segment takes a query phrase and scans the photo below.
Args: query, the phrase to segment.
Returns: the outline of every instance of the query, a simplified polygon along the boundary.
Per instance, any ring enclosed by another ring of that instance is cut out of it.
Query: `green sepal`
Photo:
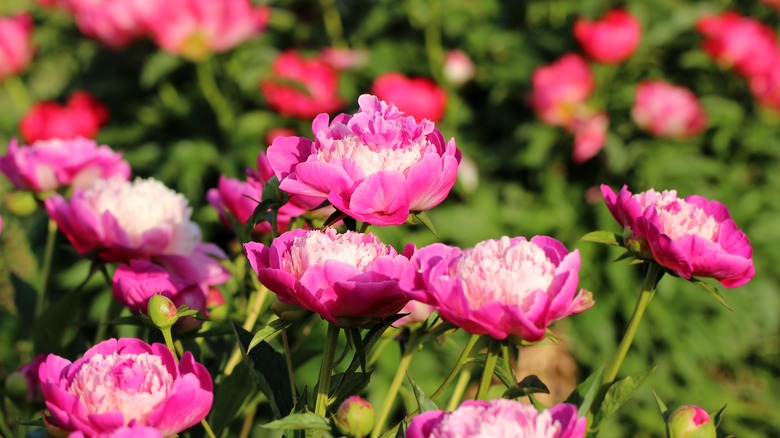
[[[612,232],[608,231],[594,231],[588,233],[577,240],[583,242],[588,242],[602,244],[611,246],[615,246],[624,247],[624,241],[622,236]]]

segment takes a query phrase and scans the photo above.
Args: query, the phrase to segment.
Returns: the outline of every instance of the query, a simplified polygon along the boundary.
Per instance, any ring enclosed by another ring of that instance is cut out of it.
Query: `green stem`
[[[111,295],[105,312],[101,318],[97,328],[94,343],[97,343],[106,339],[107,334],[110,321],[117,317],[121,313],[123,306]],[[108,273],[105,265],[101,265],[100,271],[109,288],[112,286],[112,280]]]
[[[344,38],[342,21],[334,0],[320,0],[324,21],[326,31],[331,41],[332,46],[338,48],[346,48],[348,47]]]
[[[328,328],[326,342],[323,353],[319,376],[315,407],[315,414],[325,417],[327,412],[328,395],[333,367],[333,362],[339,334],[340,328],[333,324],[329,323]]]
[[[293,370],[291,352],[288,340],[287,331],[286,329],[282,329],[282,336],[287,369],[291,392],[293,400],[293,406],[297,405],[297,400],[296,389],[294,381],[294,374]]]
[[[435,392],[431,396],[431,400],[437,397],[445,387],[447,387],[458,373],[465,363],[471,351],[478,340],[480,335],[472,335],[468,342],[466,346],[459,357],[450,373],[445,380]]]
[[[38,294],[35,311],[35,315],[36,319],[40,316],[44,308],[46,291],[48,279],[50,274],[56,237],[57,231],[57,223],[51,219],[49,219],[48,223],[46,240],[40,281],[38,289]]]
[[[12,75],[4,80],[6,90],[12,101],[14,106],[22,113],[26,112],[31,107],[31,100],[26,86],[18,75]]]
[[[393,380],[383,403],[382,409],[374,426],[371,436],[375,438],[379,436],[390,413],[394,405],[398,393],[408,370],[413,354],[417,348],[419,335],[415,330],[411,334],[404,349],[404,351]]]
[[[200,422],[204,429],[205,429],[206,433],[209,438],[216,438],[215,434],[214,433],[206,419],[205,418]]]
[[[431,10],[424,31],[426,52],[431,73],[435,80],[439,83],[443,83],[442,73],[443,69],[443,60],[444,56],[442,47],[440,30],[441,4],[441,0],[434,0],[429,3]]]
[[[164,328],[160,328],[161,333],[162,332],[166,345],[172,354],[176,362],[178,363],[178,355],[174,344],[170,327],[166,327]]]
[[[470,370],[466,367],[461,373],[447,407],[447,411],[454,411],[459,404],[461,400],[470,380],[472,374]]]
[[[488,393],[499,356],[501,352],[501,341],[491,338],[489,340],[488,351],[482,376],[477,394],[475,399],[480,400],[484,400]]]
[[[660,265],[654,262],[650,262],[643,282],[639,298],[637,302],[625,333],[608,367],[603,376],[601,383],[601,387],[592,405],[591,410],[594,414],[598,411],[608,389],[614,382],[630,347],[635,337],[637,330],[645,312],[654,294],[656,285],[663,275],[665,271]]]
[[[229,134],[233,126],[233,113],[228,103],[220,91],[216,82],[210,58],[208,58],[196,64],[196,69],[199,85],[204,96],[207,101],[216,115],[218,123],[224,134]]]

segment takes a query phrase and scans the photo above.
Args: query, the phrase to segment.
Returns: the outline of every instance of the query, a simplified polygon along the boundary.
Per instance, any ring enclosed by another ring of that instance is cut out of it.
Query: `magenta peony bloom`
[[[339,72],[320,56],[305,58],[297,51],[289,50],[278,55],[272,66],[272,76],[260,82],[259,87],[270,108],[284,116],[306,119],[310,119],[321,113],[331,113],[343,107],[345,102],[338,96],[339,82]]]
[[[381,75],[375,79],[371,89],[371,94],[375,95],[381,100],[394,105],[402,112],[419,120],[427,119],[435,123],[440,122],[443,118],[446,110],[447,96],[446,91],[430,79],[422,77],[408,77],[396,72],[389,72]]]
[[[27,143],[57,138],[62,139],[71,139],[79,137],[94,138],[103,124],[107,121],[109,113],[107,107],[86,91],[78,91],[72,94],[65,106],[55,102],[40,102],[35,104],[21,120],[19,128],[22,136]]]
[[[300,306],[317,313],[330,322],[342,327],[354,327],[371,318],[383,318],[396,314],[409,300],[408,295],[398,287],[398,278],[409,263],[406,254],[400,255],[390,246],[383,244],[375,235],[352,232],[341,234],[330,228],[324,231],[296,229],[282,234],[268,246],[253,241],[244,245],[247,256],[261,283],[274,292],[282,303]]]
[[[411,298],[432,305],[444,319],[472,334],[487,334],[496,339],[502,340],[512,336],[528,342],[535,342],[542,339],[549,324],[570,315],[584,311],[593,304],[588,292],[577,293],[578,273],[580,265],[580,256],[577,250],[569,253],[561,243],[551,237],[537,236],[528,241],[523,237],[505,237],[498,240],[487,240],[466,251],[442,244],[434,244],[417,250],[401,279],[401,287],[410,292]]]
[[[100,257],[108,261],[118,261],[155,256],[191,256],[201,243],[200,229],[190,218],[192,211],[186,199],[156,180],[138,178],[132,182],[115,178],[108,180],[99,180],[87,189],[75,192],[69,201],[58,195],[50,197],[45,203],[47,212],[80,253],[98,250]]]
[[[695,94],[685,87],[675,86],[660,80],[643,81],[637,85],[635,102],[632,112],[632,117],[638,126],[656,136],[677,139],[689,138],[698,135],[706,126],[707,118],[697,99]]]
[[[641,26],[638,20],[626,10],[620,9],[614,9],[607,12],[601,20],[593,21],[580,18],[574,23],[574,36],[588,56],[601,63],[612,64],[623,62],[633,54],[641,39]]]
[[[713,278],[730,288],[740,286],[748,282],[755,274],[752,258],[752,248],[746,235],[737,226],[724,205],[716,201],[710,201],[700,196],[690,196],[684,199],[679,199],[675,190],[658,192],[653,189],[634,195],[624,186],[617,195],[609,186],[602,185],[601,190],[606,204],[613,216],[624,229],[625,245],[641,258],[653,260],[665,268],[688,280],[694,276]]]
[[[374,96],[364,95],[359,98],[360,111],[353,115],[340,114],[328,126],[329,116],[321,113],[313,122],[315,141],[300,137],[278,137],[267,151],[269,161],[281,183],[280,188],[290,193],[327,199],[339,210],[360,221],[378,225],[397,225],[405,222],[411,212],[428,210],[439,204],[447,195],[455,182],[461,155],[453,139],[445,144],[444,137],[431,121],[424,120],[418,123],[413,117],[405,117],[393,105],[380,101]]]
[[[115,49],[123,48],[138,39],[148,34],[148,24],[151,19],[152,15],[163,1],[159,0],[62,0],[61,4],[66,9],[72,12],[77,25],[83,34],[98,41],[105,46]]]
[[[532,105],[537,114],[542,121],[551,125],[567,127],[571,125],[595,87],[595,81],[589,67],[583,58],[575,54],[566,54],[551,64],[537,68],[532,74]]]
[[[270,9],[266,6],[254,6],[250,0],[165,0],[154,10],[149,22],[150,32],[155,42],[165,51],[182,56],[196,62],[206,58],[213,53],[221,53],[227,51],[258,34],[265,28],[270,16]]]
[[[108,433],[101,433],[90,438],[165,438],[159,430],[152,427],[139,425],[131,422],[132,424],[117,429]],[[68,435],[68,438],[87,438],[81,430]]]
[[[175,435],[200,422],[209,412],[213,399],[211,378],[205,367],[195,361],[190,352],[185,352],[178,364],[165,345],[157,343],[150,345],[134,338],[108,339],[89,349],[82,358],[72,362],[56,355],[49,355],[39,369],[39,378],[50,416],[43,417],[47,426],[68,432],[79,431],[88,437],[112,433],[126,426],[135,425],[156,428],[164,436]]]
[[[444,438],[477,437],[534,437],[557,438],[580,438],[585,436],[587,426],[585,417],[577,417],[577,406],[569,404],[559,404],[541,412],[537,411],[535,407],[512,400],[496,399],[491,401],[465,401],[453,412],[439,411],[429,411],[421,413],[412,419],[406,431],[406,438],[427,438],[431,437]]]
[[[9,143],[7,155],[0,157],[0,169],[18,189],[43,192],[64,187],[79,189],[88,187],[98,179],[105,178],[127,179],[130,175],[130,166],[122,157],[121,153],[115,152],[105,145],[97,145],[94,141],[82,138],[65,140],[56,139],[36,142],[29,146],[19,146],[15,138]]]
[[[0,17],[0,82],[6,78],[17,74],[23,70],[33,58],[34,50],[32,42],[33,21],[29,14],[20,14],[13,16]]]
[[[780,58],[780,49],[774,30],[755,19],[743,16],[733,11],[727,11],[718,16],[704,16],[698,20],[696,28],[705,38],[701,48],[724,67],[733,68],[741,75],[748,77],[764,74],[776,64]]]
[[[135,312],[146,313],[149,299],[156,294],[160,294],[172,300],[178,306],[184,303],[177,302],[177,298],[194,292],[202,295],[201,306],[189,306],[201,310],[205,310],[206,291],[199,288],[198,284],[192,284],[176,276],[157,264],[144,260],[131,260],[126,264],[120,264],[114,274],[112,282],[112,288],[114,295],[119,302]]]
[[[606,141],[609,120],[606,114],[602,112],[598,113],[592,113],[588,112],[581,117],[576,117],[573,122],[570,128],[574,135],[574,148],[572,154],[572,158],[575,163],[582,163],[594,157],[603,147]]]

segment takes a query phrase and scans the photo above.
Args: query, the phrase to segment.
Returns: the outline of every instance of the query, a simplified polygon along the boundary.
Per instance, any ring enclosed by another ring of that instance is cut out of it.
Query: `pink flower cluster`
[[[755,19],[743,16],[733,11],[727,11],[719,15],[707,15],[698,20],[697,29],[704,37],[702,49],[724,67],[732,69],[748,81],[752,93],[761,105],[780,111],[780,47],[774,30]]]

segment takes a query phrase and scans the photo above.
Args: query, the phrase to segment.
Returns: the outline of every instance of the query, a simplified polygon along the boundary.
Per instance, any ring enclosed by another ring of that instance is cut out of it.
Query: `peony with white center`
[[[483,241],[468,251],[459,259],[455,268],[471,307],[476,310],[493,301],[498,301],[504,304],[524,308],[530,305],[535,291],[547,291],[553,280],[556,267],[548,258],[543,249],[533,243],[523,240],[513,241],[504,235],[501,239]]]
[[[353,134],[340,139],[334,140],[332,144],[320,148],[317,153],[317,161],[335,164],[345,167],[359,167],[365,176],[382,171],[396,171],[406,174],[409,169],[421,161],[427,151],[435,147],[424,136],[414,142],[389,146],[366,144],[357,136]]]
[[[107,356],[98,354],[85,361],[76,372],[67,391],[77,397],[85,407],[89,414],[101,414],[111,412],[121,412],[124,416],[125,426],[133,419],[144,425],[148,416],[160,402],[164,401],[173,386],[174,380],[159,356],[147,353],[133,354],[124,354],[114,353]]]
[[[106,180],[99,180],[83,193],[100,215],[107,212],[113,216],[134,244],[142,244],[145,232],[155,229],[165,229],[171,231],[171,242],[163,253],[170,254],[190,255],[201,240],[200,228],[190,220],[192,209],[184,196],[172,190],[157,180],[137,178],[131,182],[116,178]]]
[[[310,266],[320,265],[328,261],[339,261],[354,267],[361,271],[365,271],[377,258],[390,254],[388,247],[380,242],[376,236],[349,231],[340,234],[331,229],[324,231],[315,230],[310,231],[305,235],[295,237],[288,252],[283,255],[283,262],[285,271],[290,272],[298,281]]]
[[[488,407],[474,406],[463,406],[451,413],[447,414],[446,418],[430,433],[429,438],[475,438],[518,437],[555,438],[561,433],[562,425],[557,421],[553,419],[549,411],[537,412],[534,407],[509,400],[500,399],[492,401]]]
[[[655,209],[658,215],[662,233],[674,240],[685,235],[694,235],[715,243],[718,237],[720,225],[716,220],[697,205],[691,204],[682,199],[677,198],[676,190],[664,191],[660,193],[651,189],[642,193],[633,195],[633,199],[637,201],[643,210],[651,207]]]

